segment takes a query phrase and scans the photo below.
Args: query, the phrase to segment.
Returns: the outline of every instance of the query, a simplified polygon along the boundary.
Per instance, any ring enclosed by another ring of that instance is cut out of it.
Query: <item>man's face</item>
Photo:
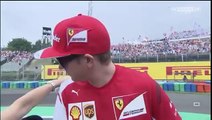
[[[85,80],[86,76],[86,75],[88,71],[86,68],[88,68],[84,65],[86,64],[83,64],[83,55],[72,55],[64,57],[57,58],[57,59],[60,64],[60,66],[62,66],[66,71],[68,75],[70,75],[73,81],[78,81]]]

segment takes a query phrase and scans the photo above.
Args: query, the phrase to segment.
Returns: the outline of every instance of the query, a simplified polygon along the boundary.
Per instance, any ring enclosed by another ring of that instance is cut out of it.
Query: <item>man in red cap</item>
[[[66,19],[58,23],[54,29],[53,46],[39,51],[34,54],[35,58],[56,58],[62,67],[66,70],[67,74],[71,76],[72,80],[68,80],[63,83],[60,88],[55,107],[54,119],[57,120],[182,120],[173,104],[165,93],[160,87],[155,80],[152,79],[148,74],[113,64],[110,54],[110,37],[104,25],[96,19],[92,17],[79,14],[78,16]]]

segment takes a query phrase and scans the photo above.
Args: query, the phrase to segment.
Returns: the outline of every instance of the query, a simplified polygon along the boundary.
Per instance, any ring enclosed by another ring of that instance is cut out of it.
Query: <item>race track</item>
[[[168,95],[175,105],[175,106],[179,112],[199,113],[210,114],[210,93],[185,93],[167,92]],[[26,93],[29,90],[16,89],[18,90],[12,89],[1,89],[1,106],[3,106],[5,107],[9,105],[15,100]],[[55,102],[56,96],[56,94],[57,93],[53,92],[47,96],[38,106],[49,106],[53,107]],[[47,120],[49,119],[44,119]]]

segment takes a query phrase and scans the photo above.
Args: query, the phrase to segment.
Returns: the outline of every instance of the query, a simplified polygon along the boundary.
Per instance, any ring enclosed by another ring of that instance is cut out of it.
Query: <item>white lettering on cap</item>
[[[54,35],[53,38],[54,41],[59,42],[60,42],[60,38],[58,37],[56,36],[58,35]]]
[[[76,34],[69,39],[68,44],[68,45],[73,42],[79,42],[86,43],[87,41],[87,31],[89,30],[86,30],[82,31]]]

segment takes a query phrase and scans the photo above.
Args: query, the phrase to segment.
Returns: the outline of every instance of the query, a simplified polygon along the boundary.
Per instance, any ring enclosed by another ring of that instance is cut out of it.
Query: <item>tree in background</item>
[[[32,52],[38,51],[38,50],[42,49],[42,44],[41,40],[37,40],[33,46],[32,44]]]
[[[3,50],[19,51],[25,51],[32,52],[32,53],[36,51],[41,50],[43,48],[45,48],[51,46],[51,42],[47,41],[38,40],[34,43],[36,44],[33,44],[25,39],[26,38],[15,38],[10,42],[9,42],[6,48],[2,49]]]
[[[8,44],[7,49],[13,51],[31,51],[32,49],[32,47],[31,42],[27,41],[25,38],[15,38],[10,42]]]
[[[44,39],[42,43],[42,40],[37,40],[33,46],[32,44],[32,52],[34,52],[42,49],[47,47],[51,46],[51,43],[48,41],[44,41]]]

